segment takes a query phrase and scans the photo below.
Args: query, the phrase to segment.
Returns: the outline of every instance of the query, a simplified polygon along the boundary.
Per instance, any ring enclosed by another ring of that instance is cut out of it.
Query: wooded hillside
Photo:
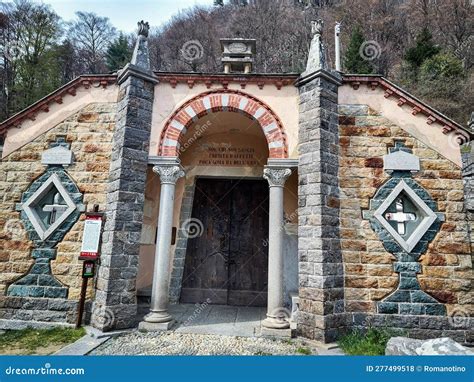
[[[344,58],[344,71],[354,73],[380,73],[402,86],[460,123],[466,124],[474,103],[474,62],[473,39],[474,21],[473,6],[469,0],[241,0],[217,1],[212,5],[195,7],[179,13],[165,25],[152,31],[150,41],[154,69],[162,71],[191,71],[222,72],[219,39],[225,37],[255,38],[257,42],[256,72],[301,72],[304,68],[311,38],[310,21],[319,18],[324,20],[324,37],[330,66],[334,68],[334,26],[336,21],[343,23],[341,36]],[[45,95],[60,85],[83,73],[100,73],[117,70],[129,59],[134,37],[120,34],[103,15],[80,12],[73,22],[66,23],[57,16],[51,8],[33,0],[18,0],[13,3],[4,4],[0,16],[0,60],[1,102],[0,119],[4,119]]]

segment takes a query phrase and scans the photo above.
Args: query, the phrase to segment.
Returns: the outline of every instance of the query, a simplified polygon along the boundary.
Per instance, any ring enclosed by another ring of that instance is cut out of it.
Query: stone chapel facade
[[[174,321],[167,308],[173,303],[207,303],[267,307],[267,318],[262,324],[269,334],[287,333],[290,326],[305,337],[330,343],[349,329],[378,326],[402,329],[416,337],[449,336],[462,343],[473,343],[472,236],[474,203],[473,152],[469,151],[474,129],[464,128],[381,76],[344,74],[326,68],[319,26],[316,22],[306,71],[302,74],[286,73],[264,74],[251,72],[255,41],[242,39],[223,40],[224,73],[154,73],[150,68],[147,42],[148,24],[141,22],[132,62],[116,74],[81,76],[0,125],[3,149],[0,165],[0,322],[4,328],[73,323],[77,314],[81,268],[80,254],[85,212],[99,210],[105,214],[97,276],[88,288],[87,310],[91,324],[104,331],[139,326],[146,330],[167,330]],[[149,312],[141,323],[137,321],[139,299],[150,300]]]

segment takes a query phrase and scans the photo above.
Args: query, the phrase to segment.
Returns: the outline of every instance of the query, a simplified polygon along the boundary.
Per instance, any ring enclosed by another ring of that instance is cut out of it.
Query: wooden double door
[[[269,190],[268,183],[262,180],[197,179],[192,212],[192,218],[202,229],[199,236],[188,238],[187,249],[180,300],[184,303],[192,303],[208,301],[212,304],[221,304],[243,306],[266,306],[267,300],[268,262],[268,218]]]

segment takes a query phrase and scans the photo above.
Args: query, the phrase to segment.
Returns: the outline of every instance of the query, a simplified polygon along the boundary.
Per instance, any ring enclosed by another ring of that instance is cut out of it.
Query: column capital
[[[153,171],[160,176],[161,184],[175,184],[179,178],[180,178],[186,175],[183,169],[180,165],[157,165],[153,167]]]
[[[283,187],[286,181],[291,174],[292,173],[291,169],[287,168],[276,168],[268,167],[268,166],[264,168],[264,172],[263,176],[269,183],[270,187]]]

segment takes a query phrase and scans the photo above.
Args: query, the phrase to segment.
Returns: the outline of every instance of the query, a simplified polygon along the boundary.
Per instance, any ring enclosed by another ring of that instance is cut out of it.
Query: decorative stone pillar
[[[157,241],[155,253],[155,259],[150,312],[139,325],[139,328],[143,330],[166,330],[170,328],[174,321],[172,316],[168,313],[169,297],[169,283],[171,272],[171,251],[170,253],[174,205],[175,189],[177,180],[185,175],[184,171],[176,159],[175,163],[163,164],[154,166],[153,171],[160,176],[161,184],[160,204],[159,209]]]
[[[264,178],[269,182],[270,190],[269,222],[270,224],[269,234],[268,289],[268,295],[267,318],[261,323],[264,327],[272,329],[284,329],[289,328],[288,314],[284,308],[283,281],[283,232],[284,224],[283,201],[284,185],[291,172],[290,168],[274,168],[267,166],[264,170]]]
[[[149,25],[143,21],[138,23],[139,29],[137,41],[131,62],[118,74],[119,96],[117,104],[117,116],[113,139],[106,205],[104,230],[102,238],[101,255],[91,321],[92,325],[104,331],[131,327],[135,325],[137,312],[136,283],[141,232],[143,219],[144,196],[148,162],[148,155],[154,94],[154,87],[158,81],[151,70],[147,41]]]
[[[471,143],[463,147],[462,146],[463,177],[465,197],[464,199],[469,223],[470,231],[471,248],[474,252],[474,143]],[[474,112],[473,112],[469,121],[468,126],[469,130],[474,134]]]
[[[298,174],[299,180],[298,239],[299,273],[299,299],[298,330],[301,335],[324,342],[333,342],[343,331],[346,324],[346,316],[344,312],[344,276],[340,244],[339,221],[338,149],[339,145],[338,106],[338,88],[341,84],[340,75],[327,69],[321,40],[322,30],[322,21],[312,22],[313,40],[311,46],[306,70],[296,83],[299,89],[300,104],[299,125],[299,159]]]

